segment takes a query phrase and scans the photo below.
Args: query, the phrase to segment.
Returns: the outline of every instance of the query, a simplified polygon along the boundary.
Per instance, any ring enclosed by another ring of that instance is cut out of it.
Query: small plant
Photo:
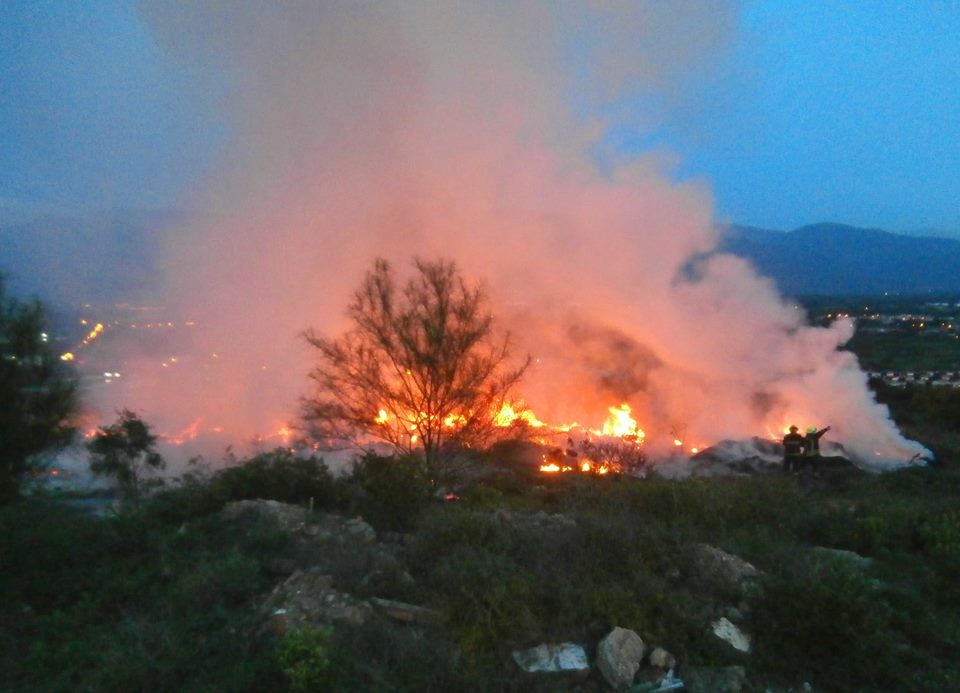
[[[163,469],[166,463],[156,449],[157,437],[151,433],[148,425],[133,412],[129,410],[122,410],[119,415],[117,422],[109,426],[101,428],[87,447],[91,454],[90,470],[96,475],[112,477],[117,484],[121,498],[127,501],[139,500],[144,472]]]
[[[289,679],[293,690],[298,692],[328,690],[331,668],[330,645],[332,630],[328,628],[308,627],[288,632],[278,646],[277,655],[282,670]]]

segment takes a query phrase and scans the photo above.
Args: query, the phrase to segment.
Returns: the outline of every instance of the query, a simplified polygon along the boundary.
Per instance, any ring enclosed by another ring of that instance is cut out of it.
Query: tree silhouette
[[[348,307],[351,329],[336,339],[322,338],[310,329],[305,334],[306,341],[317,350],[318,363],[310,375],[316,386],[315,394],[304,400],[304,417],[309,433],[320,439],[362,443],[372,438],[384,440],[403,453],[422,452],[430,469],[446,454],[465,447],[478,448],[507,437],[517,437],[525,427],[522,422],[498,427],[496,416],[530,363],[529,357],[518,366],[510,367],[510,335],[493,336],[493,319],[487,308],[487,297],[479,285],[468,285],[453,262],[414,260],[415,275],[400,289],[386,260],[377,259]]]

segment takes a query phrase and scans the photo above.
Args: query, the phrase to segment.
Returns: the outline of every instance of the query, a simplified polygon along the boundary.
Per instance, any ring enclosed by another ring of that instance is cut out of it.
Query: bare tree
[[[501,438],[518,437],[526,425],[518,419],[512,426],[498,426],[496,416],[530,363],[529,357],[518,367],[510,367],[510,334],[495,338],[483,288],[467,284],[453,262],[414,260],[415,275],[400,289],[388,262],[379,258],[356,292],[347,312],[353,326],[339,338],[327,339],[308,329],[304,337],[317,351],[319,363],[309,375],[316,385],[316,394],[304,400],[304,417],[308,433],[317,438],[362,444],[373,438],[387,442],[403,453],[423,452],[428,466],[435,467],[445,453],[465,447],[479,448]]]

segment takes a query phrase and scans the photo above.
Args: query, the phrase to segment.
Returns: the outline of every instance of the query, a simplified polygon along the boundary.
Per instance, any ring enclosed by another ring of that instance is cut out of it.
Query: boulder
[[[714,635],[730,644],[733,648],[741,652],[748,653],[751,651],[751,641],[749,636],[741,631],[741,630],[724,616],[713,623],[712,627]]]
[[[677,662],[675,657],[665,649],[660,647],[656,647],[651,652],[649,656],[649,661],[650,665],[659,669],[668,670],[675,668]]]
[[[753,578],[760,574],[756,567],[739,557],[707,544],[694,544],[690,549],[693,566],[695,572],[694,577],[696,581],[710,585],[743,590]]]
[[[288,530],[301,529],[307,518],[307,510],[302,507],[273,500],[256,499],[254,500],[242,500],[229,503],[224,506],[221,512],[225,518],[233,519],[248,513],[253,513],[271,518],[281,527]]]
[[[589,675],[590,667],[585,650],[580,646],[573,643],[561,643],[557,644],[542,644],[529,649],[513,651],[512,657],[519,667],[528,673],[535,674],[543,673],[552,674],[571,674],[578,678],[585,678]]]
[[[308,625],[321,625],[339,622],[354,625],[362,625],[371,613],[371,607],[367,603],[334,589],[332,576],[315,571],[302,571],[298,570],[276,587],[265,601],[262,610],[271,622],[273,630],[279,634]]]
[[[645,646],[639,635],[634,631],[620,627],[616,627],[599,642],[597,649],[597,666],[606,681],[615,689],[628,687],[632,682],[643,659],[645,651]]]
[[[417,623],[436,624],[442,621],[442,613],[425,607],[381,598],[372,598],[370,601],[371,605],[395,620],[407,623]]]

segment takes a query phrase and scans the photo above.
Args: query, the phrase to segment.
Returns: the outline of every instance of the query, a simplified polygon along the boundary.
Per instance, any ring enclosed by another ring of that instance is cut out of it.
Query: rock
[[[356,518],[345,521],[344,530],[351,541],[358,541],[364,543],[373,543],[376,539],[376,533],[374,529],[360,518]]]
[[[651,652],[649,656],[649,662],[651,666],[661,669],[667,670],[675,668],[677,662],[675,657],[667,651],[660,647],[656,647]]]
[[[689,693],[741,693],[746,679],[746,669],[742,666],[729,666],[727,667],[698,667],[685,669],[684,675],[685,690]]]
[[[378,598],[371,598],[370,604],[395,620],[408,623],[421,623],[436,624],[442,621],[442,614],[432,609],[397,601]]]
[[[739,628],[726,618],[724,616],[712,624],[713,634],[727,642],[733,647],[739,651],[746,653],[751,652],[751,642],[749,636],[742,632]]]
[[[280,634],[305,625],[315,625],[339,622],[362,626],[372,610],[368,603],[334,589],[332,576],[315,571],[297,571],[274,589],[263,605],[262,611],[268,615],[275,631]]]
[[[811,550],[818,555],[825,558],[834,559],[847,563],[859,569],[865,570],[870,568],[873,564],[873,559],[861,555],[853,551],[817,546]]]
[[[756,567],[739,557],[707,544],[696,544],[690,547],[695,571],[695,579],[708,584],[741,590],[748,585],[751,580],[760,574]]]
[[[561,643],[557,644],[542,644],[526,650],[517,650],[512,652],[512,657],[519,667],[528,673],[572,674],[578,678],[586,678],[589,674],[590,668],[585,650],[580,646],[573,643]]]
[[[271,500],[258,499],[254,500],[244,500],[232,502],[225,505],[221,511],[224,517],[232,519],[248,513],[254,513],[271,518],[280,526],[288,530],[298,529],[302,527],[307,517],[307,510],[303,507]]]
[[[605,680],[615,689],[627,687],[631,684],[643,659],[645,646],[639,635],[632,630],[616,627],[599,642],[597,649],[597,665]]]

